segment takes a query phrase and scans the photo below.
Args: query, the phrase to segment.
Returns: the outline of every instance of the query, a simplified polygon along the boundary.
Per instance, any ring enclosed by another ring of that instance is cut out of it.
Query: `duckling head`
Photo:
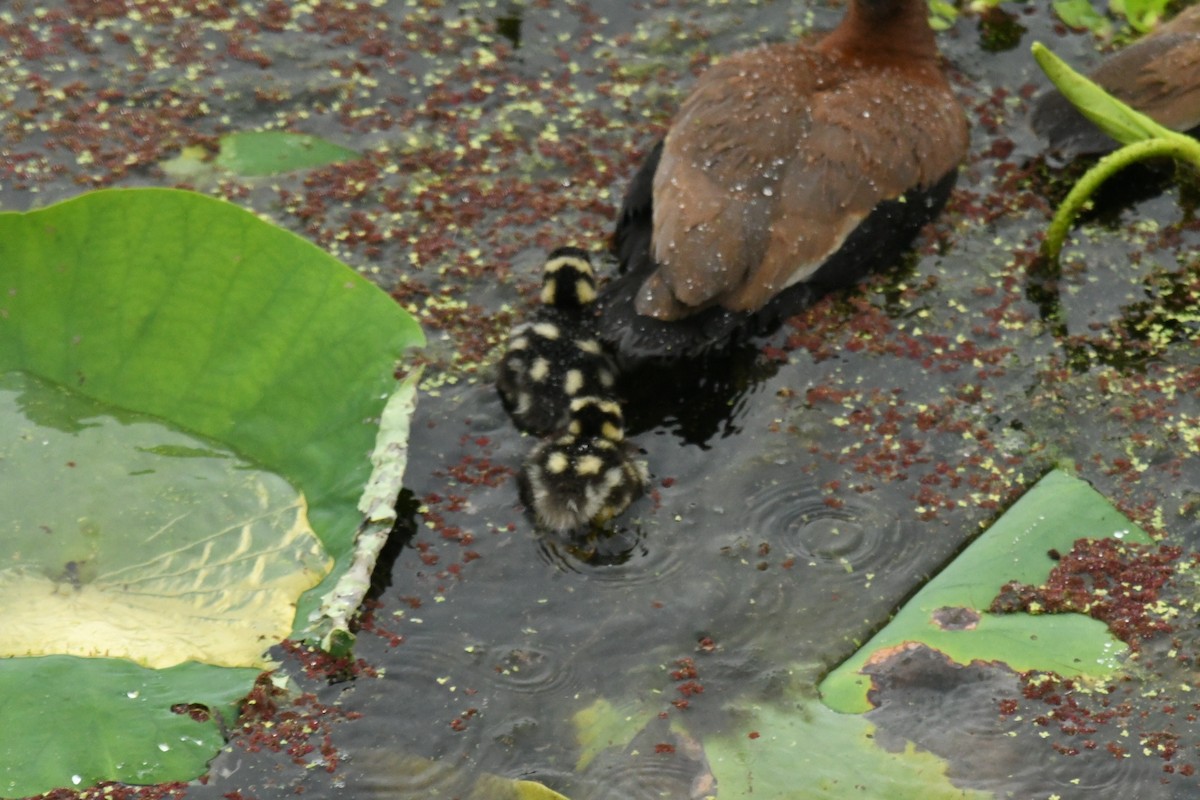
[[[568,310],[581,308],[593,302],[597,295],[595,277],[589,257],[586,251],[576,247],[565,246],[556,249],[549,254],[543,269],[543,285],[541,293],[541,301],[546,305]]]
[[[567,425],[567,435],[574,439],[601,439],[609,442],[618,443],[624,441],[624,429],[623,416],[620,405],[612,399],[593,396],[583,396],[572,399],[569,408],[569,421]]]

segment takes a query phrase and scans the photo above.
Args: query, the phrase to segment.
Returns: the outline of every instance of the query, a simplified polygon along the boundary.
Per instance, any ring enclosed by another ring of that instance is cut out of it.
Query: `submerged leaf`
[[[579,745],[580,753],[576,766],[577,771],[586,770],[598,754],[607,748],[627,744],[648,721],[651,716],[645,710],[619,709],[606,699],[600,697],[590,705],[576,712],[572,719]]]
[[[602,797],[615,796],[629,787],[611,785],[613,775],[636,774],[641,789],[658,780],[658,797],[755,798],[766,792],[774,800],[838,800],[851,796],[887,798],[891,800],[982,800],[987,796],[955,788],[948,780],[945,760],[912,747],[894,753],[881,748],[874,737],[875,726],[861,716],[836,713],[812,698],[809,686],[797,684],[783,692],[788,699],[775,704],[733,704],[713,733],[709,724],[688,732],[684,716],[666,722],[653,705],[627,701],[618,706],[601,697],[572,717],[581,752],[575,780],[583,786],[597,786]],[[666,754],[656,754],[658,742],[673,743]],[[670,768],[666,769],[654,758],[669,758]],[[646,769],[631,768],[636,762],[648,765]]]
[[[772,800],[841,800],[848,797],[884,798],[897,800],[983,800],[992,795],[959,789],[948,781],[945,761],[910,744],[901,752],[889,752],[876,744],[873,725],[860,716],[839,714],[815,702],[806,705],[784,706],[763,705],[737,710],[737,724],[705,740],[705,749],[718,783],[720,800],[731,798],[759,798],[765,789]]]
[[[468,800],[567,800],[569,799],[537,782],[524,780],[514,780],[498,776],[482,776],[475,784],[472,791],[468,796]]]
[[[305,499],[283,479],[252,464],[219,445],[199,439],[146,416],[117,411],[19,372],[0,376],[0,507],[6,510],[0,542],[0,598],[5,634],[0,640],[0,656],[62,655],[126,657],[146,666],[167,667],[189,660],[228,666],[266,667],[264,649],[291,632],[297,597],[320,581],[332,563],[308,524]]]
[[[243,176],[267,176],[359,158],[359,153],[311,135],[293,133],[282,131],[254,131],[228,134],[220,139],[220,152],[216,159],[217,166]]]
[[[465,800],[569,800],[561,794],[536,781],[515,779],[480,771],[467,762],[457,761],[450,763],[443,759],[429,759],[389,749],[368,749],[355,754],[355,769],[345,776],[347,796],[359,798],[403,798],[430,797],[461,798]]]

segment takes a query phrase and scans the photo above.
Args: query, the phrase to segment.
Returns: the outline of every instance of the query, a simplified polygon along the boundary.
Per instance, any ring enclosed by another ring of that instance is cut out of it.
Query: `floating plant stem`
[[[1125,146],[1103,158],[1076,183],[1056,213],[1048,229],[1043,246],[1043,254],[1049,262],[1056,263],[1067,233],[1074,219],[1091,196],[1106,179],[1127,166],[1149,158],[1168,157],[1188,163],[1200,171],[1200,141],[1168,129],[1113,97],[1089,79],[1079,74],[1040,43],[1032,44],[1032,52],[1039,65],[1055,85],[1086,117],[1116,140]]]
[[[1052,262],[1057,261],[1067,234],[1075,218],[1095,191],[1115,173],[1136,162],[1152,158],[1168,157],[1189,162],[1200,170],[1200,142],[1190,140],[1190,146],[1175,139],[1154,138],[1125,146],[1101,158],[1072,188],[1056,213],[1047,231],[1043,246],[1043,255]],[[1176,138],[1188,139],[1177,134]]]

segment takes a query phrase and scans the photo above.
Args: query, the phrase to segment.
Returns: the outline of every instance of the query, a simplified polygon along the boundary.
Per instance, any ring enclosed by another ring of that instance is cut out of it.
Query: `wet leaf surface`
[[[256,669],[232,669],[188,662],[162,670],[144,668],[124,659],[84,659],[67,656],[50,656],[41,658],[0,660],[0,690],[5,698],[0,715],[0,753],[0,792],[6,797],[22,797],[54,786],[86,788],[100,781],[121,780],[132,784],[186,781],[197,775],[224,740],[224,727],[236,717],[238,702],[260,671]]]
[[[61,654],[127,658],[144,666],[162,668],[189,661],[228,666],[267,667],[263,645],[287,637],[293,628],[296,599],[323,579],[333,564],[308,524],[306,502],[285,480],[248,462],[217,443],[201,440],[146,416],[114,410],[21,373],[0,374],[0,496],[5,531],[0,540],[0,608],[4,608],[5,630],[0,657]]]
[[[249,692],[272,644],[305,631],[322,592],[347,569],[362,516],[357,503],[371,472],[370,451],[403,349],[422,341],[417,324],[374,287],[307,243],[229,204],[189,192],[152,190],[100,192],[32,213],[0,215],[0,365],[3,542],[0,546],[0,610],[6,622],[3,669],[12,691],[42,698],[63,694],[62,714],[44,715],[28,703],[5,703],[1,747],[8,770],[5,796],[21,796],[61,786],[87,786],[101,779],[151,783],[195,778],[224,738],[212,725],[182,744],[147,740],[172,705],[187,709],[236,683],[236,696]],[[85,701],[90,694],[116,698],[144,683],[156,686],[155,702],[122,706],[112,727],[100,723],[114,709]],[[43,724],[74,729],[56,740],[45,763],[30,730]],[[70,671],[45,668],[52,653],[107,657],[71,661]],[[129,670],[134,661],[157,667],[178,666],[169,679]],[[201,669],[200,661],[229,668],[224,676]],[[335,360],[325,358],[329,346],[350,349]],[[73,731],[91,728],[104,739],[80,736]]]

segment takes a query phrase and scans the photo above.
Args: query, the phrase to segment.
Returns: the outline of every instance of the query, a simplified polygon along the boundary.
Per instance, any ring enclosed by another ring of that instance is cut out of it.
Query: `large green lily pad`
[[[1131,543],[1151,543],[1150,536],[1118,512],[1108,501],[1085,482],[1056,470],[1044,477],[978,539],[904,605],[892,621],[819,684],[824,702],[837,711],[860,714],[872,708],[867,696],[872,681],[862,668],[914,643],[925,644],[961,664],[977,661],[1004,663],[1015,671],[1045,670],[1073,676],[1106,677],[1118,669],[1120,657],[1128,647],[1109,633],[1104,623],[1081,614],[994,614],[987,611],[1003,584],[1012,581],[1036,585],[1044,581],[1053,567],[1052,550],[1068,552],[1077,539],[1115,537]],[[946,620],[970,620],[969,624],[944,624]]]
[[[309,635],[310,616],[354,558],[355,536],[364,517],[357,506],[374,468],[370,460],[380,416],[395,386],[394,367],[406,348],[423,343],[419,327],[386,294],[314,246],[228,203],[184,191],[149,189],[101,191],[34,212],[0,214],[0,373],[24,372],[111,407],[153,417],[200,438],[187,441],[156,432],[153,446],[140,441],[133,449],[143,455],[179,461],[233,458],[207,441],[223,443],[242,459],[286,479],[296,491],[289,500],[264,501],[287,521],[274,543],[234,520],[237,536],[222,535],[219,524],[199,550],[177,541],[171,554],[156,553],[145,544],[176,535],[162,520],[138,540],[127,530],[113,550],[96,544],[97,538],[118,537],[114,526],[81,516],[54,518],[63,535],[57,553],[19,544],[7,550],[0,569],[36,590],[0,593],[0,616],[17,612],[37,618],[39,598],[42,624],[53,630],[60,608],[79,603],[86,592],[120,582],[116,550],[125,550],[129,566],[164,557],[145,571],[163,579],[179,564],[178,584],[161,580],[154,592],[165,597],[172,585],[204,586],[220,564],[249,555],[254,570],[226,572],[241,589],[272,583],[269,550],[284,540],[296,571],[285,602],[283,633]],[[196,748],[185,770],[131,724],[112,727],[113,738],[102,741],[112,764],[139,767],[106,772],[85,768],[95,736],[59,751],[51,774],[154,782],[198,774],[215,748]],[[56,686],[43,658],[12,658],[3,662],[6,693],[120,694],[129,681],[109,659],[81,659],[68,684]],[[19,718],[20,705],[7,704],[0,722],[0,760],[18,766],[44,759],[28,730],[47,721]],[[172,702],[220,706],[211,680],[191,682],[185,669],[168,682]],[[51,788],[44,770],[7,776],[7,796],[32,794]],[[2,508],[0,529],[28,539],[47,535]],[[256,496],[262,489],[237,465],[228,471]],[[257,658],[278,636],[255,630]],[[74,727],[94,726],[102,708],[74,717]],[[91,447],[66,425],[62,446]],[[245,693],[257,669],[233,671]],[[335,562],[322,582],[297,600],[296,595],[326,572],[326,557]],[[159,607],[165,620],[177,614],[178,607],[166,602]],[[262,610],[249,605],[230,613],[245,618]],[[116,492],[105,481],[79,491]],[[0,446],[7,452],[19,449],[13,439]],[[238,626],[225,620],[230,637]]]

